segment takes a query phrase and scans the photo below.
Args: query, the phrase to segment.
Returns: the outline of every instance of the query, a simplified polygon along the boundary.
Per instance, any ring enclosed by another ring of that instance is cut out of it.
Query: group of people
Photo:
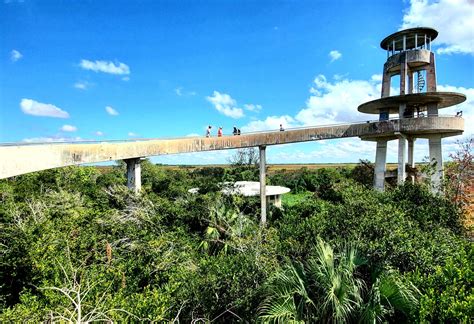
[[[234,126],[233,129],[233,135],[241,135],[241,130]],[[211,137],[211,133],[212,127],[213,126],[209,125],[206,131],[206,137]],[[222,126],[218,128],[217,136],[220,137],[224,136],[223,135],[223,128]]]
[[[234,136],[241,135],[241,130],[235,126],[233,127],[233,131],[232,133]],[[209,125],[206,131],[206,137],[211,137],[212,126],[210,125]],[[223,128],[222,126],[218,128],[217,136],[220,137],[224,136],[223,135]],[[282,124],[280,124],[280,131],[284,131],[286,129],[284,129]]]

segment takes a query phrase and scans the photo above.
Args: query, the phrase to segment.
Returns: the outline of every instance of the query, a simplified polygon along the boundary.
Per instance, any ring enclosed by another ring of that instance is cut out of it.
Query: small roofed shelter
[[[226,194],[238,194],[244,196],[260,196],[260,183],[255,181],[238,181],[225,186],[222,192]],[[282,206],[281,196],[291,191],[289,188],[280,186],[268,186],[267,184],[265,195],[266,193],[267,202],[270,203],[279,208],[283,207]]]
[[[240,195],[248,197],[251,196],[260,196],[260,183],[256,181],[238,181],[234,183],[227,182],[223,184],[223,189],[220,191],[225,194]],[[282,208],[282,203],[281,196],[291,191],[289,188],[280,186],[266,186],[266,195],[267,203],[271,203],[278,208]],[[199,193],[199,188],[193,188],[188,190],[188,192],[195,194]]]

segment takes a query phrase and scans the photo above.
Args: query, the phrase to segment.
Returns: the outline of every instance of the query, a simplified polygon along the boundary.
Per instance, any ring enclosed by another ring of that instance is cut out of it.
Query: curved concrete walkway
[[[149,139],[130,141],[110,141],[59,143],[37,143],[33,144],[23,143],[0,144],[0,179],[36,171],[66,166],[117,160],[130,159],[160,155],[253,147],[331,139],[353,137],[359,137],[365,140],[376,140],[380,138],[396,138],[400,133],[418,137],[426,137],[430,134],[453,135],[462,133],[464,126],[464,119],[456,117],[425,117],[421,118],[399,119],[387,121],[380,121],[328,126],[319,126],[295,129],[289,129],[283,132],[274,131],[244,134],[240,136],[206,137],[191,137],[172,139]]]

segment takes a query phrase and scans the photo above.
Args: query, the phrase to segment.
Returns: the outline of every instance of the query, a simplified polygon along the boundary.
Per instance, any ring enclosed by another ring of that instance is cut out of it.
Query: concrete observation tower
[[[427,138],[429,142],[429,158],[435,169],[431,176],[432,190],[436,192],[440,190],[443,174],[442,147],[441,138],[462,134],[458,127],[445,127],[440,130],[440,123],[447,123],[438,113],[439,109],[449,107],[467,100],[464,94],[449,92],[438,92],[436,82],[435,56],[431,49],[431,43],[437,37],[438,32],[431,28],[419,27],[399,31],[383,39],[380,45],[387,53],[387,60],[384,64],[381,97],[383,98],[364,103],[358,107],[358,111],[365,113],[379,115],[379,123],[373,127],[381,128],[376,135],[362,137],[363,140],[377,141],[374,186],[378,190],[384,190],[386,166],[387,142],[391,140],[398,140],[398,157],[397,180],[399,184],[405,181],[407,176],[407,169],[414,168],[414,145],[416,138]],[[390,131],[396,128],[392,125],[409,122],[411,126],[403,132]],[[398,84],[391,84],[394,77],[399,83],[399,94],[391,94],[391,86],[397,87]],[[422,131],[418,125],[427,124],[432,125],[432,129],[424,127]],[[463,123],[462,118],[455,118],[454,123]]]

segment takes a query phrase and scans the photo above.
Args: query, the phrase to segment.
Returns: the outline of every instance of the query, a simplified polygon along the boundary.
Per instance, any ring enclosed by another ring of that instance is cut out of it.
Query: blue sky
[[[222,126],[228,134],[235,124],[245,132],[276,128],[281,124],[291,127],[361,121],[375,118],[357,113],[357,104],[380,97],[380,77],[387,54],[378,46],[384,37],[404,27],[429,26],[440,31],[434,50],[437,54],[438,90],[463,91],[468,97],[466,104],[442,112],[449,113],[462,109],[466,118],[466,136],[472,136],[474,121],[474,5],[467,0],[408,1],[28,1],[3,0],[0,4],[0,142],[34,141],[89,140],[178,137],[204,134],[207,125]],[[356,162],[361,158],[374,159],[375,145],[355,138],[318,143],[296,144],[268,148],[268,158],[271,163],[295,163]],[[179,164],[224,163],[233,151],[154,157],[155,162]],[[425,141],[419,140],[415,156],[419,161],[428,154]],[[454,138],[444,139],[446,156],[455,148]],[[396,145],[394,141],[389,148],[389,160],[395,161]]]

